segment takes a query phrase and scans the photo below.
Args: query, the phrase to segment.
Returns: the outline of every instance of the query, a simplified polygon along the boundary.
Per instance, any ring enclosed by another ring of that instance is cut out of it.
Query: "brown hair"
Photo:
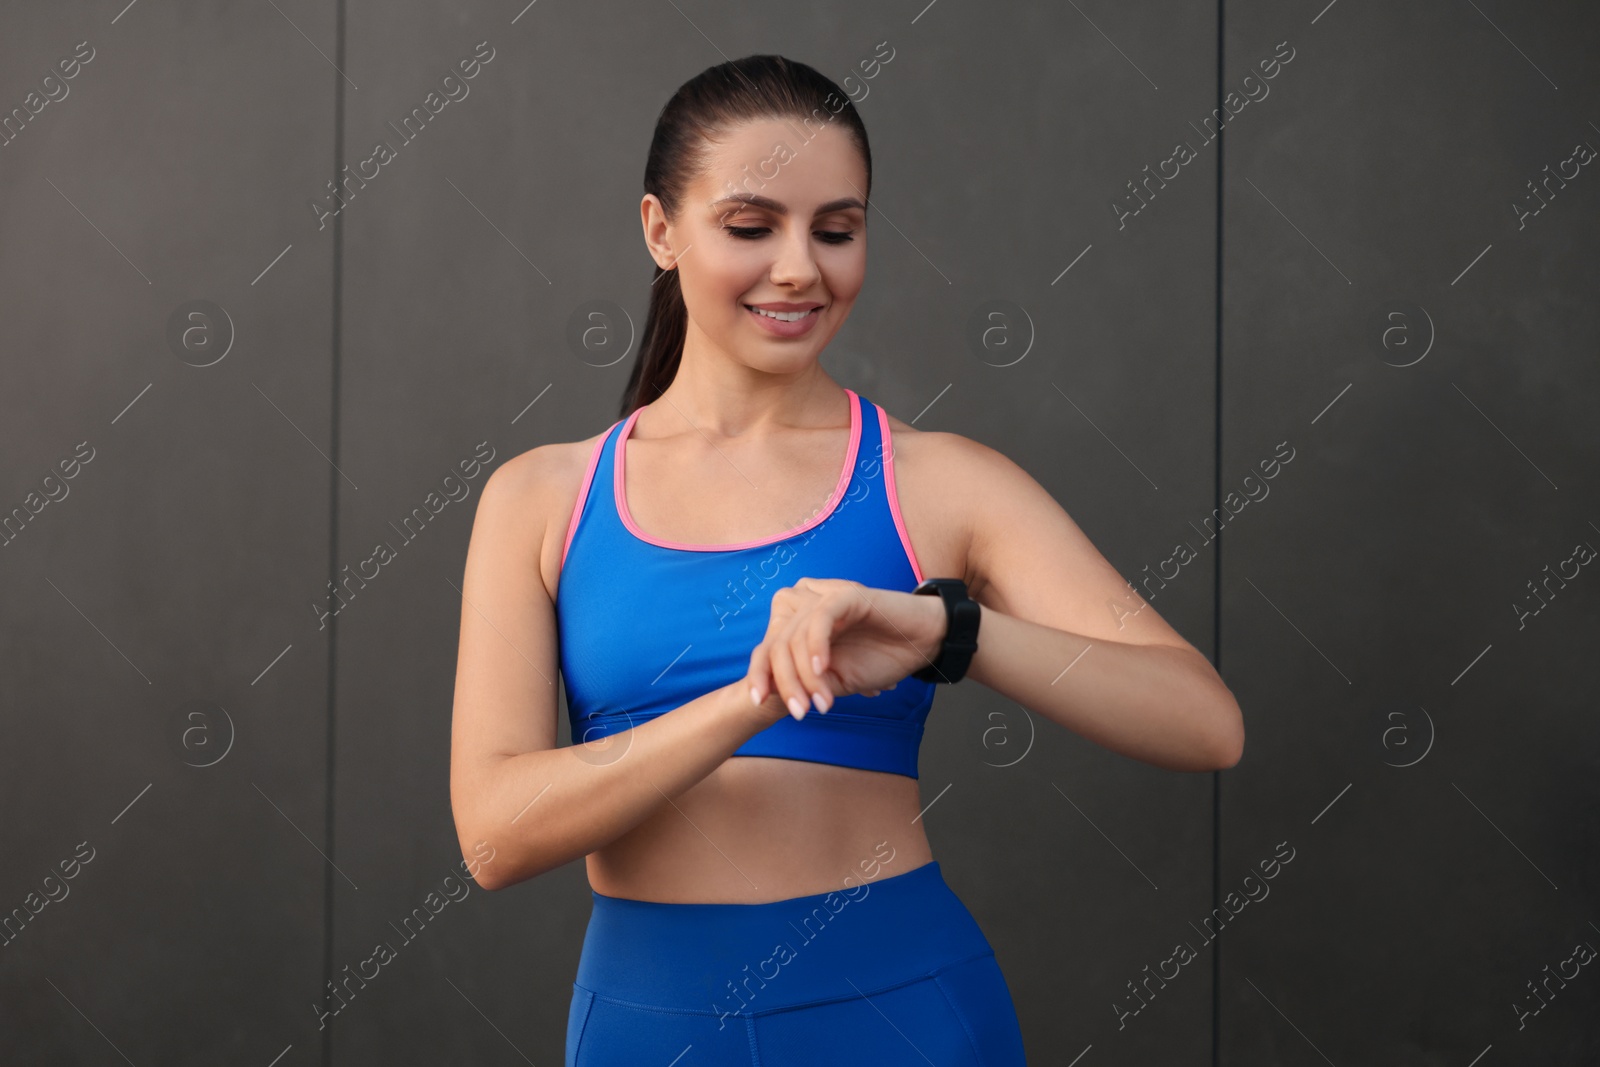
[[[645,168],[643,190],[659,198],[669,219],[676,218],[690,182],[703,165],[705,137],[743,122],[771,118],[793,118],[806,123],[841,121],[860,151],[866,168],[868,197],[871,185],[871,158],[865,126],[853,104],[834,82],[808,65],[776,55],[751,55],[708,68],[680,86],[658,117]],[[660,395],[674,379],[681,357],[688,319],[676,268],[664,270],[657,264],[639,353],[623,394],[619,417],[625,418]]]

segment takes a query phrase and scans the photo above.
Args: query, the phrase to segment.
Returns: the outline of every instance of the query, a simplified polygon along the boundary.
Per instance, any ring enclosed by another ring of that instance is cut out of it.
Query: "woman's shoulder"
[[[518,499],[560,497],[569,488],[575,494],[599,445],[608,431],[602,430],[590,437],[573,441],[550,442],[538,445],[510,457],[495,470],[489,481],[498,481],[503,492]]]
[[[530,534],[537,534],[536,546],[540,572],[553,599],[567,528],[596,451],[614,423],[585,439],[544,443],[512,456],[495,469],[484,489],[484,497],[497,496],[496,514]]]
[[[1016,466],[1000,452],[957,432],[919,429],[885,412],[890,429],[889,461],[893,470],[897,500],[917,557],[925,573],[966,577],[971,584],[976,581],[970,558],[974,535],[981,521],[980,509],[993,506],[1015,483],[1008,479],[1008,468]]]
[[[893,452],[892,457],[898,473],[916,477],[916,471],[923,471],[930,477],[945,480],[959,476],[981,480],[984,473],[1011,462],[1002,453],[974,439],[951,431],[921,430],[882,409],[890,427]]]

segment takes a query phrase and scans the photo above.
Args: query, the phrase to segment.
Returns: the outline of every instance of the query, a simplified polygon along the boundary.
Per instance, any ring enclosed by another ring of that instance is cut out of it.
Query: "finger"
[[[820,712],[826,712],[831,705],[831,686],[820,677],[814,662],[816,658],[816,646],[814,636],[815,626],[813,622],[808,622],[804,625],[794,627],[787,637],[786,645],[789,660],[794,664],[797,682],[802,687],[807,704]]]
[[[816,657],[812,665],[817,676],[829,683],[830,688],[826,691],[830,708],[834,696],[850,692],[850,688],[833,667],[833,643],[839,634],[868,616],[871,609],[870,604],[859,595],[859,585],[838,580],[833,595],[824,598],[807,622],[810,640],[810,655]]]
[[[779,683],[781,677],[774,669],[772,654],[783,634],[793,622],[798,596],[793,588],[777,590],[772,599],[766,633],[753,650],[751,658],[751,683],[755,688],[759,698],[757,704],[776,691],[781,702],[787,705],[792,692],[785,692]],[[790,714],[798,718],[793,707],[789,706]]]
[[[768,652],[769,671],[781,700],[788,708],[792,716],[798,720],[802,720],[811,700],[797,674],[789,643],[780,636],[763,642]]]
[[[797,720],[803,718],[806,705],[801,707],[801,714],[797,715],[794,708],[789,706],[773,672],[769,647],[764,644],[761,648],[761,662],[759,672],[753,671],[752,676],[755,680],[749,684],[754,693],[750,698],[755,705],[759,706],[766,703],[772,696],[777,696],[785,711]]]
[[[829,670],[832,639],[837,630],[840,615],[849,611],[848,605],[838,600],[823,597],[795,628],[790,639],[791,654],[795,659],[798,674],[810,694],[814,706],[824,714],[832,707],[835,688],[832,679],[838,677]]]
[[[757,705],[763,702],[771,691],[768,659],[765,642],[754,647],[746,677],[746,686],[752,690],[752,704]]]
[[[812,699],[805,682],[798,675],[793,654],[788,643],[795,629],[799,627],[819,597],[814,583],[803,577],[796,585],[779,590],[774,594],[767,633],[760,646],[765,656],[767,672],[780,700],[797,720],[803,719]]]

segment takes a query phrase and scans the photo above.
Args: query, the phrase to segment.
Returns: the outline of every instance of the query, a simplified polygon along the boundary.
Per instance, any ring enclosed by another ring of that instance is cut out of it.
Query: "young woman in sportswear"
[[[918,432],[824,372],[819,359],[865,282],[870,152],[859,114],[836,85],[809,65],[757,55],[712,67],[683,85],[661,112],[647,161],[640,218],[656,271],[642,347],[616,423],[588,441],[540,446],[501,465],[481,495],[467,558],[451,753],[451,800],[464,855],[475,855],[481,885],[501,889],[585,856],[593,905],[569,1005],[567,1067],[685,1063],[773,1067],[826,1062],[1013,1067],[1025,1059],[1011,994],[983,931],[943,879],[921,824],[916,756],[942,665],[963,660],[942,596],[912,593],[925,578],[959,578],[981,610],[969,677],[1100,745],[1162,767],[1198,771],[1234,765],[1243,747],[1242,717],[1231,693],[1205,658],[1142,602],[1042,487],[1002,454],[954,433]],[[557,747],[557,671],[565,683],[573,745]]]

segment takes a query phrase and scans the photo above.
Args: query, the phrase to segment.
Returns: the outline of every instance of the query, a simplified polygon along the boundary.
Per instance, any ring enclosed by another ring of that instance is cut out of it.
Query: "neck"
[[[721,353],[711,353],[704,346],[687,344],[672,383],[641,412],[635,425],[648,421],[649,436],[698,431],[711,438],[761,437],[786,428],[835,425],[846,408],[844,390],[813,360],[794,373],[777,373],[761,370]]]

